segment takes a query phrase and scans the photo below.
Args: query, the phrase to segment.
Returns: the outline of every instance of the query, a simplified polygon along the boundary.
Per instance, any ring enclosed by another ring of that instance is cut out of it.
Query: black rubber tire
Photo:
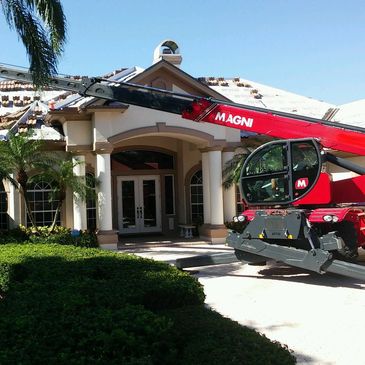
[[[335,230],[337,230],[339,236],[343,239],[345,244],[344,248],[335,252],[335,256],[340,259],[347,261],[352,262],[356,261],[358,254],[357,237],[357,233],[352,222],[346,221],[342,222],[334,225]]]

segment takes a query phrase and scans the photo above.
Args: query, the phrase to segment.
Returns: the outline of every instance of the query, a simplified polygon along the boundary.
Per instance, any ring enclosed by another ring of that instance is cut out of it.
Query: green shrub
[[[269,339],[253,330],[242,326],[235,322],[223,317],[217,313],[202,306],[191,306],[189,307],[182,307],[168,312],[164,312],[174,323],[172,331],[174,339],[177,344],[179,356],[179,360],[177,364],[186,365],[220,365],[224,364],[255,365],[289,365],[297,363],[294,356],[288,351],[286,347],[277,342],[271,342]]]
[[[73,236],[70,229],[65,229],[64,231],[56,232],[49,234],[42,234],[38,235],[34,234],[30,235],[28,240],[30,243],[45,244],[53,244],[68,245],[72,245],[80,247],[98,247],[97,239],[95,233],[90,232],[86,231],[81,231],[78,236]]]
[[[292,364],[290,354],[278,344],[274,344],[256,333],[227,320],[203,307],[204,295],[202,286],[195,278],[164,263],[125,254],[113,253],[97,249],[49,244],[28,244],[16,245],[8,244],[0,248],[0,364],[112,364],[142,365],[147,364],[220,364],[224,362],[232,364]],[[243,362],[256,358],[266,362]]]
[[[37,231],[32,227],[19,226],[18,228],[6,231],[0,233],[0,244],[19,243],[53,244],[70,245],[81,247],[98,247],[97,238],[95,232],[84,231],[80,231],[77,236],[72,235],[72,230],[61,226],[56,226],[53,232],[49,232],[49,226],[37,227]]]
[[[17,228],[5,231],[0,231],[0,244],[17,243],[22,243],[27,241],[29,237],[29,235],[21,227],[17,227]]]
[[[187,303],[203,303],[204,295],[201,285],[194,278],[166,264],[160,263],[126,254],[117,254],[95,249],[88,249],[69,246],[32,244],[30,245],[5,245],[0,251],[0,287],[4,298],[0,302],[0,364],[12,364],[16,363],[29,364],[49,363],[66,364],[155,364],[174,363],[176,352],[169,334],[172,324],[171,320],[150,310],[148,306],[164,309]],[[159,300],[149,293],[155,290],[165,296]],[[177,303],[173,302],[176,295],[175,290],[179,291]],[[145,302],[151,299],[151,303]]]

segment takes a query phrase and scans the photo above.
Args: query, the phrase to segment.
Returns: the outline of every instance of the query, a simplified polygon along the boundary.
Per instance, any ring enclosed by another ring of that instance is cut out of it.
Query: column
[[[87,228],[86,201],[81,199],[78,194],[74,192],[73,195],[73,228],[76,230],[86,230]],[[85,155],[75,155],[72,159],[74,165],[73,170],[74,175],[79,177],[85,181]]]
[[[208,152],[202,152],[202,165],[203,187],[203,197],[204,219],[204,224],[210,224],[211,222],[211,217],[210,190],[210,180],[209,167]]]
[[[101,231],[108,231],[112,230],[112,222],[111,181],[110,154],[108,153],[101,154],[96,154],[96,167],[97,165],[96,177],[98,180],[98,226]]]
[[[26,222],[22,222],[21,215],[22,215],[22,210],[20,204],[20,194],[13,184],[11,184],[9,180],[5,180],[4,182],[3,180],[5,190],[7,193],[8,210],[9,220],[9,228],[12,229],[17,227],[22,223],[24,224]],[[11,177],[14,178],[14,174],[11,174]]]
[[[219,150],[213,150],[208,152],[209,179],[210,191],[210,216],[212,225],[223,225],[223,204],[222,181],[222,152]]]
[[[228,189],[223,188],[223,203],[224,217],[224,221],[231,221],[232,219],[236,214],[236,187],[237,186],[233,185]],[[231,160],[234,156],[234,152],[232,151],[224,151],[222,155],[222,160],[223,164],[222,167],[224,168],[226,163]]]
[[[101,248],[115,250],[117,249],[118,237],[117,231],[113,230],[112,221],[112,187],[111,172],[110,155],[109,151],[103,150],[96,154],[96,177],[98,181],[97,191],[98,193],[98,231],[97,235],[99,244]]]

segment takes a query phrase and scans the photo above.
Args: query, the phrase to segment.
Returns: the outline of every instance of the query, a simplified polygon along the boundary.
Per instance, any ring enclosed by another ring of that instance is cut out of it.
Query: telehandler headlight
[[[335,223],[339,221],[339,218],[335,215],[324,215],[323,218],[324,221],[327,222],[331,222]]]
[[[324,215],[323,218],[324,221],[327,222],[332,222],[333,218],[332,219],[332,215]]]
[[[242,223],[243,222],[247,219],[246,218],[244,215],[240,215],[238,216],[234,216],[233,218],[233,222],[237,223],[240,222]]]
[[[237,217],[238,221],[240,222],[244,222],[246,219],[247,218],[243,215],[241,215]]]

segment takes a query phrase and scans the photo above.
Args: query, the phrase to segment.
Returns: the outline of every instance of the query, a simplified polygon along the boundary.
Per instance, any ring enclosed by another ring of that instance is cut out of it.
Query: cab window
[[[275,202],[280,203],[287,202],[290,196],[289,191],[288,174],[287,143],[271,143],[260,150],[256,151],[252,156],[248,158],[241,177],[242,191],[247,202],[253,204],[258,203]]]
[[[291,154],[292,158],[291,165],[292,173],[293,179],[292,177],[293,198],[296,199],[300,197],[310,189],[315,182],[318,176],[319,172],[319,164],[320,166],[319,155],[317,149],[314,144],[310,141],[306,141],[300,142],[293,142],[291,145]]]
[[[270,173],[282,171],[286,168],[287,164],[286,147],[284,144],[279,144],[275,145],[270,145],[264,148],[253,156],[248,162],[245,169],[245,176]]]

